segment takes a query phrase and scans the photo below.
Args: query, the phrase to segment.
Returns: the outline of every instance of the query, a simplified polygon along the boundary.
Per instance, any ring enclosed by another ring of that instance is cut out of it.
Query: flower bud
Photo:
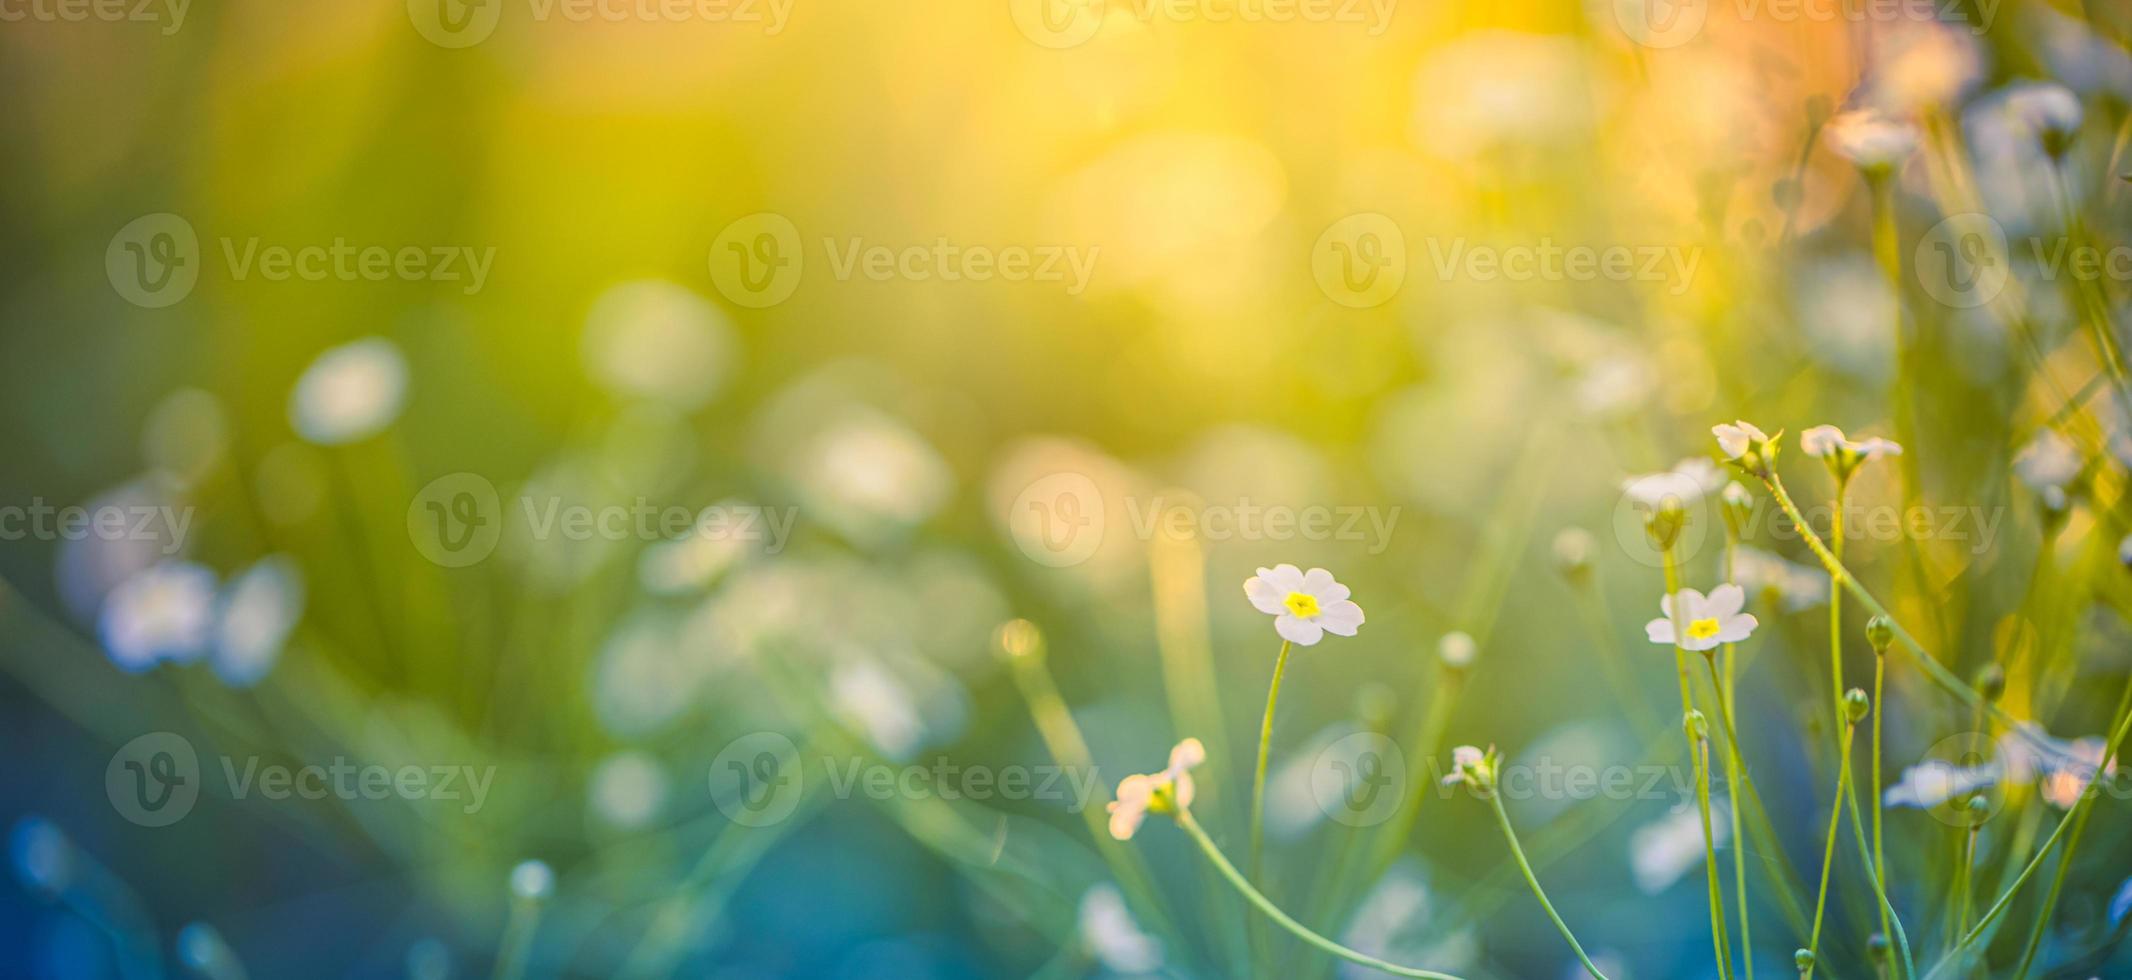
[[[1592,534],[1581,527],[1567,527],[1556,534],[1552,546],[1554,559],[1558,572],[1573,585],[1583,585],[1590,581],[1597,544]]]
[[[1028,620],[1018,618],[1009,621],[999,627],[995,633],[995,644],[1000,653],[1011,659],[1041,656],[1043,643],[1039,629]]]
[[[1894,634],[1892,621],[1884,615],[1876,615],[1869,620],[1866,627],[1866,637],[1877,656],[1884,656],[1893,640]]]
[[[1884,934],[1877,932],[1870,934],[1868,941],[1868,949],[1869,957],[1876,965],[1885,963],[1888,957],[1889,949],[1889,942]]]
[[[1687,514],[1677,499],[1668,497],[1661,506],[1650,512],[1646,518],[1645,529],[1655,547],[1662,551],[1670,549],[1678,537],[1687,520]]]
[[[1794,962],[1798,972],[1803,975],[1814,968],[1816,961],[1815,954],[1806,948],[1798,948],[1794,954]]]
[[[1697,741],[1706,741],[1708,737],[1708,725],[1707,720],[1703,713],[1695,709],[1691,709],[1684,714],[1683,721],[1684,730],[1689,737]]]
[[[1861,721],[1871,712],[1871,700],[1863,690],[1854,687],[1847,692],[1844,700],[1846,713],[1850,721],[1854,723]]]
[[[1753,499],[1746,487],[1737,481],[1731,481],[1723,490],[1721,496],[1723,517],[1735,537],[1744,537],[1753,507]]]
[[[1981,668],[1976,675],[1975,688],[1987,702],[1995,702],[2004,692],[2006,684],[2006,677],[2003,669],[1997,663],[1990,663]]]

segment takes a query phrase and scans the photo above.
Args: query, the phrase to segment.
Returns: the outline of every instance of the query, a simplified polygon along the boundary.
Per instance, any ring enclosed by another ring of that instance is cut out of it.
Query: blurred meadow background
[[[2034,976],[2130,976],[2127,805],[2106,748],[2132,668],[2125,541],[2132,419],[2122,368],[2132,9],[2066,2],[1021,0],[998,4],[458,0],[358,3],[0,1],[0,214],[0,808],[11,875],[0,886],[0,975],[34,977],[579,977],[1378,976],[1269,927],[1165,816],[1118,842],[1103,813],[1122,779],[1201,739],[1194,816],[1239,867],[1249,847],[1254,752],[1281,639],[1241,586],[1277,564],[1333,571],[1368,622],[1292,653],[1271,734],[1260,891],[1309,929],[1373,956],[1472,978],[1581,975],[1483,803],[1442,784],[1455,744],[1502,751],[1502,802],[1553,905],[1608,977],[1789,976],[1810,944],[1830,977],[1905,976],[1851,831],[1826,838],[1839,772],[1886,825],[1885,889],[1921,975]],[[1847,482],[1847,565],[1906,634],[1879,659],[1858,600],[1836,610],[1843,686],[1875,691],[1874,746],[1840,767],[1829,655],[1831,576],[1759,479],[1722,462],[1710,426],[1742,418],[1781,436],[1776,469],[1823,540],[1836,483],[1797,435],[1820,423],[1901,443]],[[1671,499],[1683,586],[1740,582],[1759,627],[1707,675],[1642,633],[1670,586],[1646,524]],[[1710,879],[1679,664],[1726,757],[1720,699],[1757,798],[1711,774]],[[1826,925],[1810,933],[1829,838]]]

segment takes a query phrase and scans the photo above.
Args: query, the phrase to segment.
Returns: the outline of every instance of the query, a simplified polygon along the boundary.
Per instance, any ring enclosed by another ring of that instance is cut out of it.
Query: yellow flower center
[[[1311,618],[1320,614],[1321,610],[1317,599],[1311,594],[1300,592],[1291,592],[1284,601],[1285,606],[1291,613],[1300,618]]]
[[[1698,640],[1710,639],[1718,634],[1721,628],[1719,619],[1707,617],[1694,620],[1688,624],[1686,632],[1689,637]]]

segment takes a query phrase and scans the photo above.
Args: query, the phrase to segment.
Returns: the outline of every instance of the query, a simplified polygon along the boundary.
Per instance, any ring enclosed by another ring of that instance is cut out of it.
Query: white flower
[[[270,556],[252,565],[233,579],[220,598],[214,630],[212,665],[217,675],[226,683],[240,688],[260,681],[272,667],[301,616],[304,603],[304,584],[296,562],[284,556]]]
[[[1830,591],[1830,582],[1825,572],[1818,567],[1794,563],[1772,553],[1748,546],[1742,546],[1735,552],[1734,579],[1748,594],[1772,594],[1786,612],[1795,612],[1827,603]]]
[[[2079,450],[2070,439],[2051,429],[2043,429],[2014,457],[2013,466],[2016,476],[2039,494],[2051,490],[2061,490],[2081,472],[2085,462]]]
[[[1871,108],[1843,112],[1830,119],[1824,128],[1823,135],[1832,150],[1862,169],[1881,170],[1892,168],[1910,155],[1918,144],[1918,132],[1914,126],[1906,122],[1890,118]]]
[[[128,578],[108,595],[99,614],[99,635],[112,660],[123,669],[134,672],[147,670],[160,660],[183,662],[195,659],[205,651],[213,616],[216,581],[213,571],[199,565],[180,561],[165,561]]]
[[[1260,567],[1258,574],[1244,583],[1244,589],[1252,605],[1263,613],[1276,616],[1276,631],[1284,640],[1305,646],[1316,644],[1325,632],[1352,637],[1365,620],[1363,610],[1348,598],[1351,590],[1334,580],[1331,573],[1321,568],[1312,568],[1307,573],[1290,564],[1281,564],[1271,569]]]
[[[1622,490],[1633,502],[1647,511],[1658,511],[1670,504],[1684,510],[1700,501],[1707,494],[1719,490],[1727,480],[1724,474],[1710,459],[1703,457],[1690,457],[1680,461],[1670,470],[1630,477],[1622,482]]]
[[[1801,448],[1806,454],[1823,459],[1854,457],[1865,462],[1882,456],[1900,455],[1903,451],[1901,446],[1893,441],[1878,437],[1872,437],[1856,442],[1849,440],[1840,429],[1832,425],[1820,425],[1809,428],[1800,434]]]
[[[2089,736],[2069,741],[2048,735],[2039,725],[2026,723],[2002,736],[2000,745],[2007,781],[2013,783],[2038,782],[2040,795],[2048,802],[2063,809],[2071,809],[2093,777],[2107,750],[2107,742],[2099,736]],[[2113,759],[2108,773],[2114,776],[2117,766]]]
[[[1441,637],[1438,646],[1438,655],[1443,664],[1452,668],[1462,669],[1471,665],[1477,655],[1477,643],[1471,635],[1462,631],[1452,631]]]
[[[1148,812],[1168,812],[1189,807],[1194,797],[1194,784],[1187,771],[1205,760],[1205,749],[1197,738],[1187,738],[1175,746],[1170,754],[1167,768],[1160,773],[1128,776],[1118,786],[1116,798],[1105,807],[1110,815],[1109,830],[1114,838],[1122,841],[1132,838]]]
[[[1675,595],[1663,597],[1661,601],[1662,618],[1649,621],[1646,628],[1648,638],[1652,643],[1678,646],[1687,651],[1706,651],[1726,643],[1734,643],[1747,639],[1757,626],[1756,617],[1741,611],[1745,601],[1744,591],[1736,583],[1717,586],[1707,597],[1694,589],[1684,589]],[[1682,626],[1677,633],[1675,626],[1676,619]]]
[[[668,790],[667,775],[657,759],[643,752],[631,750],[612,755],[601,761],[591,775],[589,791],[594,812],[609,825],[624,829],[641,827],[657,817],[664,806]]]
[[[1633,831],[1629,843],[1632,872],[1639,889],[1648,895],[1660,894],[1701,862],[1704,857],[1703,826],[1698,808],[1686,807]],[[1712,848],[1723,847],[1729,836],[1729,804],[1723,800],[1713,800],[1711,806]]]
[[[539,900],[548,897],[552,892],[554,885],[554,873],[549,865],[540,860],[528,859],[515,865],[509,877],[510,891],[521,900]]]
[[[619,396],[649,399],[686,412],[708,403],[730,373],[736,342],[724,316],[715,306],[684,287],[668,282],[653,280],[616,285],[601,295],[588,313],[582,349],[589,373],[603,387]]]
[[[1732,423],[1721,423],[1712,427],[1712,432],[1726,458],[1735,460],[1768,442],[1769,437],[1757,427],[1743,420],[1737,420]]]
[[[2065,86],[2050,82],[2023,82],[2009,86],[2006,91],[2004,105],[2007,111],[2034,130],[2047,144],[2060,143],[2080,128],[2084,115],[2082,106],[2077,96]]]
[[[358,441],[380,432],[397,418],[402,406],[408,378],[407,364],[397,347],[383,338],[370,337],[324,351],[300,376],[290,398],[289,417],[293,429],[306,440],[319,445],[337,445]]]
[[[1883,803],[1889,807],[1910,807],[1928,809],[1988,787],[1995,783],[2001,774],[2001,766],[1996,762],[1975,766],[1959,766],[1943,760],[1933,759],[1905,769],[1898,783],[1884,790]]]
[[[1452,752],[1452,771],[1442,778],[1442,783],[1447,786],[1463,782],[1473,783],[1490,774],[1486,773],[1488,760],[1487,753],[1475,746],[1469,745],[1455,746]]]
[[[1108,970],[1123,974],[1154,973],[1163,963],[1163,948],[1160,940],[1148,934],[1138,926],[1116,886],[1104,881],[1093,886],[1083,894],[1079,907],[1079,930],[1094,955]]]

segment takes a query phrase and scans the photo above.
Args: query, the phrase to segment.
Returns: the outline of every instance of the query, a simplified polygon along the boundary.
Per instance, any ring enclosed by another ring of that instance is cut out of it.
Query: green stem
[[[1709,815],[1707,765],[1698,766],[1698,788],[1702,812],[1703,841],[1706,854],[1706,877],[1709,891],[1714,953],[1722,980],[1730,980],[1729,942],[1724,925],[1723,897],[1719,866],[1715,862],[1711,823]],[[1676,545],[1668,543],[1663,552],[1663,572],[1675,640],[1674,649],[1682,706],[1683,725],[1694,710],[1686,651],[1677,640],[1683,635],[1679,597],[1681,588]],[[1697,736],[1683,728],[1683,735],[1688,740],[1691,756],[1700,751]]]
[[[1244,898],[1277,924],[1306,943],[1341,959],[1398,976],[1438,980],[1461,980],[1454,975],[1393,964],[1367,955],[1339,944],[1301,925],[1282,911],[1255,888],[1225,857],[1196,821],[1187,808],[1176,811],[1177,824],[1191,836],[1214,866]]]
[[[1956,918],[1954,928],[1947,940],[1950,944],[1961,934],[1967,930],[1971,904],[1971,882],[1979,824],[1971,824],[1956,848],[1960,861],[1954,875],[1955,900],[1953,906]]]
[[[1961,940],[1925,977],[1929,980],[1950,964],[1956,962],[1965,950],[1980,937],[2007,908],[2015,896],[2071,825],[2089,808],[2100,794],[2099,782],[2109,770],[2132,717],[2126,710],[2132,706],[2132,678],[2129,678],[2116,710],[2116,719],[2104,758],[2072,811],[2063,819],[2005,891]]]
[[[1714,831],[1711,811],[1709,749],[1707,738],[1698,738],[1695,748],[1698,800],[1701,819],[1710,899],[1710,911],[1720,980],[1731,980],[1731,964],[1719,869],[1714,849]]]
[[[1869,878],[1879,908],[1884,918],[1890,925],[1893,933],[1882,933],[1891,937],[1903,968],[1901,976],[1914,980],[1916,973],[1906,930],[1894,912],[1882,881],[1871,866],[1871,852],[1858,814],[1862,809],[1856,797],[1854,786],[1847,780],[1842,788],[1850,800],[1849,819],[1860,861]]]
[[[1818,947],[1832,867],[1832,862],[1845,796],[1843,786],[1848,782],[1851,739],[1856,726],[1846,723],[1839,737],[1841,752],[1838,782],[1827,832],[1821,873],[1808,949],[1818,966]],[[1801,980],[1811,980],[1815,966],[1809,966]]]
[[[1272,731],[1274,723],[1279,690],[1292,644],[1284,639],[1278,655],[1270,686],[1259,739],[1252,795],[1248,862],[1253,880],[1263,880],[1261,867],[1264,791]]]
[[[1523,851],[1498,794],[1492,791],[1485,793],[1512,854],[1526,882],[1548,915],[1591,977],[1600,980],[1609,980],[1593,963],[1569,928],[1548,899]]]
[[[2032,964],[2060,895],[2092,808],[2083,806],[2068,819],[2074,820],[2072,830],[2029,938],[2014,980],[2024,980]],[[2093,792],[2095,783],[2107,777],[2108,760],[2097,770],[2090,780],[2089,793]],[[2118,711],[2122,715],[2131,701],[2121,701]],[[2132,683],[2128,683],[2125,697],[2132,700]]]
[[[1720,684],[1714,664],[1710,664],[1727,745],[1726,774],[1730,804],[1729,811],[1735,881],[1744,969],[1747,980],[1752,980],[1754,959],[1745,868],[1746,839],[1742,832],[1742,812],[1745,806],[1741,791],[1745,776],[1745,768],[1732,718],[1735,713],[1735,671],[1737,651],[1736,644],[1724,645],[1724,677]],[[1724,555],[1726,584],[1735,584],[1735,562],[1738,540],[1728,523],[1726,549]]]
[[[1871,857],[1875,877],[1884,887],[1887,880],[1882,837],[1882,768],[1881,749],[1884,709],[1883,696],[1885,673],[1885,651],[1875,651],[1874,687],[1871,702],[1873,714],[1871,737],[1871,794],[1868,799],[1875,804],[1871,809],[1872,852]],[[1889,913],[1884,907],[1881,911],[1881,930],[1884,937],[1890,934]]]

